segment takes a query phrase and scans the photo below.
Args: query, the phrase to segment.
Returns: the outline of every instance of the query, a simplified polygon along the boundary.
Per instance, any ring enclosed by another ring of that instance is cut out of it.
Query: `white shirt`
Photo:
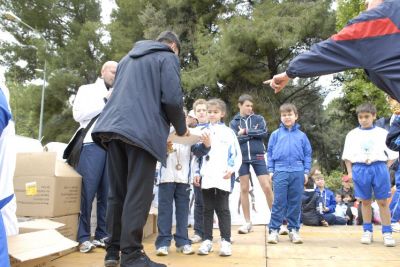
[[[190,145],[175,144],[174,142],[173,146],[174,152],[170,153],[167,158],[166,167],[161,166],[159,172],[159,183],[173,183],[171,182],[179,183],[183,183],[188,184],[190,181],[189,173],[190,171],[191,147]]]
[[[354,163],[369,163],[379,161],[384,161],[393,160],[398,157],[398,153],[389,149],[386,145],[386,137],[388,132],[384,129],[379,127],[374,127],[370,129],[362,129],[359,127],[352,130],[347,134],[344,147],[342,158],[344,160],[348,160]]]
[[[108,94],[109,92],[106,87],[103,79],[98,78],[95,83],[91,84],[83,85],[79,88],[73,104],[73,116],[74,120],[80,123],[80,127],[83,128],[87,126],[92,118],[99,114],[104,109],[105,103],[104,99]],[[93,142],[91,134],[93,128],[96,123],[94,123],[87,133],[83,143],[88,143]]]
[[[202,179],[201,185],[202,189],[218,188],[218,189],[230,192],[231,190],[231,178],[225,179],[223,177],[227,171],[237,173],[242,163],[242,156],[239,144],[236,136],[233,130],[223,124],[217,124],[211,125],[210,123],[208,130],[211,137],[211,148],[209,152],[206,156],[203,156],[202,164],[200,172]]]

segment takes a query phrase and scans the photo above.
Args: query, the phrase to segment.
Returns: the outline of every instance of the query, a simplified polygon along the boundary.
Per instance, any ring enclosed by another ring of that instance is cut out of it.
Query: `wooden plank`
[[[169,255],[164,257],[156,256],[154,243],[156,238],[156,233],[144,240],[144,245],[147,255],[154,261],[166,264],[169,267],[201,267],[205,266],[210,267],[266,267],[265,248],[265,226],[254,226],[254,232],[248,235],[241,235],[237,234],[238,226],[232,226],[232,235],[234,242],[232,246],[233,255],[229,257],[221,257],[218,255],[219,249],[219,229],[214,229],[214,252],[207,256],[191,255],[184,255],[175,251],[174,242],[171,246]],[[105,253],[103,249],[97,248],[92,252],[87,254],[75,252],[60,258],[52,262],[49,266],[58,267],[103,267]],[[193,247],[197,253],[200,244],[194,244]],[[193,235],[193,230],[189,228],[189,235]]]
[[[267,267],[274,267],[299,266],[328,266],[361,266],[365,267],[382,266],[388,267],[389,266],[400,266],[400,254],[398,248],[393,248],[384,247],[382,239],[381,226],[374,226],[374,242],[370,245],[364,245],[359,242],[362,232],[362,226],[341,226],[319,227],[309,227],[305,226],[301,228],[300,233],[305,243],[299,245],[292,244],[289,240],[288,236],[280,236],[280,241],[277,245],[267,244]],[[400,235],[394,232],[394,236],[400,247]]]

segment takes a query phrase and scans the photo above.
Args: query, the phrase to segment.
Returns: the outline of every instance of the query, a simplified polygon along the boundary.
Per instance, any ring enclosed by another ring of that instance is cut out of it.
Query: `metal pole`
[[[42,139],[43,126],[44,106],[45,89],[46,83],[46,74],[47,62],[46,58],[47,54],[48,44],[45,38],[41,33],[31,26],[25,22],[17,16],[11,12],[6,12],[2,14],[5,18],[11,21],[16,21],[22,24],[31,30],[37,33],[44,40],[45,44],[44,64],[43,73],[43,82],[41,96],[41,105],[40,109],[39,128],[38,139],[41,143]]]
[[[40,116],[39,123],[39,128],[38,139],[41,143],[42,139],[43,125],[44,107],[45,88],[46,84],[46,72],[47,62],[46,58],[47,50],[47,43],[45,40],[45,59],[43,73],[43,82],[41,96]]]

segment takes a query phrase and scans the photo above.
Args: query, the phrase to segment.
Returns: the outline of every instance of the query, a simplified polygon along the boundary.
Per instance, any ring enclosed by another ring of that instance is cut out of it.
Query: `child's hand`
[[[209,133],[202,133],[201,137],[200,138],[200,142],[204,144],[205,146],[205,147],[209,148],[207,147],[211,147],[211,138]]]
[[[193,184],[198,187],[200,187],[200,176],[195,176],[193,179]]]
[[[242,128],[239,126],[238,136],[243,135],[245,134],[246,130],[245,128]]]
[[[304,185],[306,185],[308,181],[308,174],[304,174]]]
[[[171,141],[167,141],[167,153],[170,154],[174,152],[173,143]]]
[[[231,171],[226,171],[224,177],[223,175],[223,179],[230,179],[233,172]]]
[[[324,207],[324,212],[329,212],[331,210],[327,207]]]

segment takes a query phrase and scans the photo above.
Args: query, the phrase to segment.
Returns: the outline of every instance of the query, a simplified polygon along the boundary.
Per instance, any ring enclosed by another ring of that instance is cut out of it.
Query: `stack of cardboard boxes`
[[[17,215],[23,222],[29,219],[42,218],[47,218],[53,221],[63,223],[63,227],[56,229],[64,236],[72,240],[76,240],[78,221],[78,216],[80,209],[80,199],[82,178],[75,170],[65,163],[56,159],[56,152],[37,152],[35,153],[18,153],[15,173],[14,178],[14,187],[17,203]]]

